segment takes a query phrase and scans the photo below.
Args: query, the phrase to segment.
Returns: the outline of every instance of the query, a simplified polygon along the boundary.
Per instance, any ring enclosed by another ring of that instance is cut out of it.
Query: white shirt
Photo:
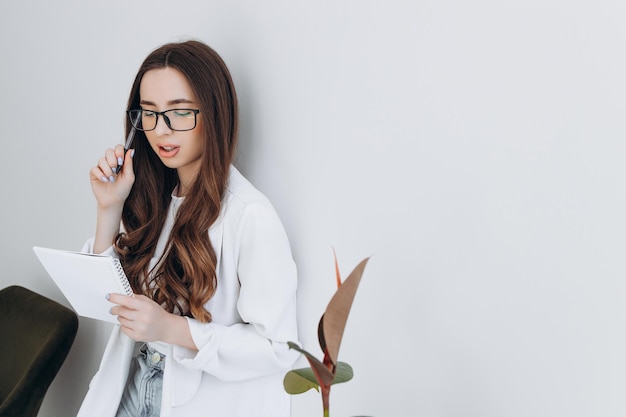
[[[159,342],[158,350],[166,355],[161,416],[166,417],[205,415],[236,417],[286,417],[290,415],[290,400],[282,385],[283,376],[293,365],[299,354],[286,346],[288,341],[297,342],[296,309],[296,270],[287,238],[282,225],[271,203],[242,176],[232,165],[219,217],[209,230],[209,235],[217,256],[217,292],[206,305],[214,320],[210,323],[202,323],[192,318],[187,318],[192,338],[199,351],[195,352],[179,346]],[[98,370],[91,383],[78,415],[79,417],[114,416],[121,398],[136,343],[122,333],[116,324],[113,330]],[[174,220],[173,216],[166,221],[155,257],[159,257]],[[171,215],[182,204],[183,198],[173,197],[170,206]],[[92,250],[92,239],[84,249]]]

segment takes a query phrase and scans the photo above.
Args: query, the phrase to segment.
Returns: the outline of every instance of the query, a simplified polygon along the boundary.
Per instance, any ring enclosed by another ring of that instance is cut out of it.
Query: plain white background
[[[331,415],[462,417],[541,416],[623,416],[626,412],[626,299],[625,145],[626,4],[622,1],[511,0],[269,1],[39,1],[3,3],[0,14],[0,127],[2,134],[1,287],[18,283],[66,303],[32,253],[33,244],[78,250],[94,230],[95,208],[87,173],[106,148],[123,141],[123,113],[130,84],[140,63],[151,50],[165,42],[197,37],[213,46],[231,67],[241,101],[241,145],[237,165],[274,203],[287,229],[300,272],[299,321],[304,347],[317,353],[316,324],[335,289],[332,250],[336,250],[344,278],[363,257],[371,256],[350,315],[339,358],[355,367],[355,378],[331,391]],[[67,417],[76,411],[97,365],[109,332],[109,326],[82,318],[75,345],[42,406],[41,417]],[[312,391],[293,398],[293,417],[321,416],[321,399]]]

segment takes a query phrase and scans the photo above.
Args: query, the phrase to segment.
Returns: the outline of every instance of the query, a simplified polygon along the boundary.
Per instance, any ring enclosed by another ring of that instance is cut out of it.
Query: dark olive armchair
[[[58,303],[20,286],[11,286],[0,290],[0,417],[36,417],[48,388],[65,360],[75,338],[78,327],[78,318],[74,312]]]

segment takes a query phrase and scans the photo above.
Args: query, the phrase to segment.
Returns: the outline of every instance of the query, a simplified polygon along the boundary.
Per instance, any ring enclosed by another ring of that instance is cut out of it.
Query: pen
[[[130,131],[127,137],[124,148],[124,152],[126,153],[129,149],[132,144],[136,132],[136,128],[133,126]]]
[[[131,126],[131,130],[130,130],[125,142],[124,149],[124,157],[132,144],[136,131],[135,125],[141,115],[141,112],[137,117],[136,119],[132,120]],[[120,165],[113,170],[116,175],[121,171],[122,167],[121,163]]]

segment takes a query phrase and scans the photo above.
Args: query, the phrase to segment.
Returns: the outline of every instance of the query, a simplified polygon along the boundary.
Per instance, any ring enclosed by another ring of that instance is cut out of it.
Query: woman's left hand
[[[198,350],[191,336],[189,326],[186,318],[166,311],[154,301],[147,296],[135,294],[133,297],[114,293],[108,295],[108,300],[115,305],[110,310],[111,314],[117,315],[123,333],[138,342],[148,342],[159,341],[178,345],[194,351]]]
[[[143,342],[164,341],[167,337],[167,329],[171,322],[171,318],[172,314],[166,311],[153,300],[143,295],[128,296],[120,294],[110,294],[108,300],[116,305],[112,307],[110,311],[112,315],[117,315],[122,331],[131,338],[136,341]]]

